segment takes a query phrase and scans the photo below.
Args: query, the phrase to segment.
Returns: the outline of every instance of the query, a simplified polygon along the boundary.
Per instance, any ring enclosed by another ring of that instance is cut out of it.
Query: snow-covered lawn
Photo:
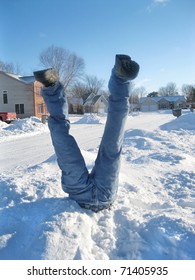
[[[165,259],[195,259],[195,114],[186,111],[177,119],[169,112],[142,113],[128,117],[124,141],[118,196],[111,210],[107,210],[97,213],[82,209],[61,190],[60,177],[60,171],[57,165],[47,126],[40,123],[38,119],[34,118],[19,121],[10,125],[0,122],[0,259],[20,259],[71,260],[76,259],[89,260]],[[103,130],[106,117],[88,116],[71,116],[70,119],[72,123],[71,132],[78,142],[86,161],[88,168],[92,168],[97,152]]]

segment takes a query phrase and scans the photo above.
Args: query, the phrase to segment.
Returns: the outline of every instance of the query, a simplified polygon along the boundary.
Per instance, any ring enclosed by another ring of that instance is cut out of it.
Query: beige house
[[[161,98],[160,100],[159,98],[158,104],[158,108],[159,110],[168,109],[170,108],[170,102],[165,98]]]
[[[45,104],[41,95],[41,91],[42,85],[41,83],[35,81],[34,76],[21,76],[0,71],[0,112],[16,112],[18,118],[24,118],[34,116],[41,118],[43,114],[47,114],[47,110]]]
[[[86,113],[106,113],[108,108],[108,102],[104,96],[102,95],[96,95],[94,96],[89,96],[86,101],[85,101],[83,105],[85,114]]]
[[[89,94],[85,95],[87,96],[79,97],[74,97],[68,98],[69,108],[69,112],[72,113],[106,113],[107,111],[108,106],[108,102],[104,96],[102,95],[96,95],[93,93]]]
[[[177,96],[172,96],[154,97],[144,97],[140,99],[140,109],[142,112],[146,112],[153,111],[170,109],[181,108],[186,108],[186,100],[184,96],[179,96],[179,95]]]
[[[143,112],[153,111],[157,111],[158,109],[158,104],[157,100],[156,100],[152,98],[141,98],[140,101],[140,110]]]

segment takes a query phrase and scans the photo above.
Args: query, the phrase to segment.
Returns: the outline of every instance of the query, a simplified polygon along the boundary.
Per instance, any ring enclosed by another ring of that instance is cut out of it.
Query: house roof
[[[90,102],[91,102],[92,98],[93,99],[95,95],[92,91],[92,93],[87,93],[82,96],[83,102],[83,103]]]
[[[179,96],[168,96],[162,97],[165,99],[170,102],[174,102],[180,100],[184,100],[185,102],[185,97],[183,96],[177,95]]]
[[[102,95],[96,95],[92,100],[91,104],[92,102],[92,106],[93,105],[96,103],[101,96]]]
[[[161,100],[165,99],[166,100],[170,102],[175,102],[179,100],[181,100],[185,101],[185,97],[180,95],[176,95],[178,96],[169,96],[153,97],[146,97],[140,98],[140,103],[142,103],[146,100],[152,100],[156,102],[157,103]]]
[[[95,95],[94,97],[89,99],[89,97],[84,103],[84,105],[95,105],[95,104],[100,98],[104,98],[103,99],[106,104],[107,101],[103,95]]]
[[[24,76],[19,78],[21,82],[22,80],[23,82],[28,84],[31,83],[35,82],[35,77],[33,76]]]
[[[22,76],[6,72],[2,71],[0,71],[0,73],[1,73],[9,77],[19,81],[20,82],[27,84],[30,84],[34,82],[35,80],[34,76]]]
[[[142,103],[148,100],[151,100],[156,103],[161,99],[160,97],[156,98],[158,97],[150,98],[152,97],[143,97],[141,98],[140,99],[140,103]]]

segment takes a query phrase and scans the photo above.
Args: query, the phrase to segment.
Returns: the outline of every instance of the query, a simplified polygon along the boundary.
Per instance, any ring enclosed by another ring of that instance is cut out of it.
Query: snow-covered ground
[[[32,118],[18,121],[10,125],[0,122],[0,259],[32,259],[59,260],[72,259],[93,260],[162,259],[195,259],[195,114],[185,111],[182,116],[176,119],[170,112],[141,113],[128,117],[124,142],[118,197],[111,210],[107,210],[97,213],[82,209],[61,190],[60,177],[60,171],[57,165],[47,126],[40,123],[38,119]],[[71,131],[82,150],[88,169],[92,168],[97,152],[103,130],[106,117],[88,116],[70,116],[72,124]]]

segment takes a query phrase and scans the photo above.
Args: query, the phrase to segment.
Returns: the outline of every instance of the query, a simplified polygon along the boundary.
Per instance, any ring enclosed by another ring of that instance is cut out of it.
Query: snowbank
[[[15,120],[15,121],[10,124],[7,124],[3,122],[0,122],[0,140],[1,142],[5,140],[6,139],[7,141],[7,137],[20,136],[18,135],[23,136],[27,134],[34,133],[38,133],[43,132],[48,130],[48,129],[47,125],[44,125],[39,118],[33,116],[33,117],[22,119]]]
[[[188,114],[183,114],[183,115],[167,123],[160,126],[161,129],[164,130],[182,130],[180,129],[187,130],[195,130],[195,114],[193,113],[186,113]]]
[[[43,128],[42,123],[39,118],[33,117],[29,117],[31,118],[19,119],[13,122],[7,127],[6,126],[5,130],[10,131],[18,131],[20,130],[24,132],[31,132],[37,129],[38,128]]]
[[[4,129],[9,126],[8,124],[2,121],[0,121],[0,132],[3,128]]]
[[[76,124],[105,124],[105,119],[104,119],[101,117],[95,114],[85,114],[82,118],[75,122],[73,123]]]

